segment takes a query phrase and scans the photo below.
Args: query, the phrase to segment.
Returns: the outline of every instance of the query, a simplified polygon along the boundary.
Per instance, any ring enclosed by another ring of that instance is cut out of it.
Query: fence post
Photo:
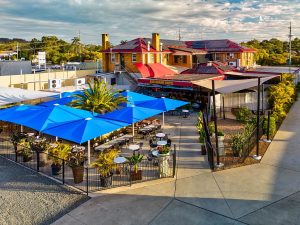
[[[129,175],[129,177],[130,187],[132,184],[131,172],[132,170],[132,165],[130,164]]]
[[[37,169],[36,167],[37,171],[38,172],[39,172],[40,162],[40,155],[39,151],[35,151],[37,155]]]
[[[62,167],[62,181],[64,185],[65,183],[65,161],[66,160],[62,159],[63,160]]]
[[[173,179],[175,177],[176,171],[176,145],[174,144],[173,160]]]
[[[270,139],[270,111],[268,111],[268,117],[267,130],[267,141],[271,140]]]
[[[88,196],[89,192],[89,174],[88,167],[86,167],[86,193]]]

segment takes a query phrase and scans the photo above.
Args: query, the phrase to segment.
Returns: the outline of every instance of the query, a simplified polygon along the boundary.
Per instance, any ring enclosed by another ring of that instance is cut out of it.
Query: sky
[[[289,23],[292,22],[292,32],[295,38],[300,36],[300,0],[232,0],[228,1],[220,0],[37,0],[0,0],[0,37],[13,38],[23,38],[27,40],[49,35],[55,35],[67,41],[80,34],[81,42],[86,43],[101,44],[101,33],[109,33],[112,44],[117,44],[122,40],[129,40],[139,37],[151,37],[151,33],[160,33],[161,38],[170,39],[178,39],[179,29],[183,40],[223,39],[227,38],[238,42],[250,40],[254,38],[261,40],[275,37],[282,40],[287,40]]]

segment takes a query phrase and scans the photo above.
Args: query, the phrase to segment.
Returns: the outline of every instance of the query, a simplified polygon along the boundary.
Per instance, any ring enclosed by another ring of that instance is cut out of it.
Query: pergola
[[[279,76],[275,75],[274,76],[262,77],[248,79],[236,80],[211,80],[205,79],[207,80],[192,81],[193,84],[202,87],[206,88],[212,92],[213,98],[213,107],[214,115],[217,115],[216,114],[216,103],[215,96],[216,92],[223,94],[237,92],[242,90],[249,89],[255,87],[257,87],[258,92],[257,99],[257,127],[259,126],[260,122],[259,111],[260,113],[260,85],[267,81],[277,77]],[[256,136],[256,155],[253,157],[258,160],[262,157],[260,156],[259,155],[259,129],[257,129]],[[217,135],[215,135],[216,149],[217,161],[216,166],[218,167],[222,166],[220,163],[219,155],[219,151],[218,140]],[[215,116],[214,117],[215,133],[217,133],[218,132],[217,127],[217,117]]]

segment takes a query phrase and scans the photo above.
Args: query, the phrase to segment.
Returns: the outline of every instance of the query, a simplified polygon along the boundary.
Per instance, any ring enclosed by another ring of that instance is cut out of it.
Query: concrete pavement
[[[197,133],[195,127],[195,116],[182,121],[182,126],[178,125],[173,134],[178,144],[178,162],[177,179],[169,179],[146,183],[142,187],[134,186],[132,188],[122,189],[115,193],[106,193],[93,198],[60,219],[54,224],[97,224],[132,225],[149,224],[153,225],[160,224],[184,225],[237,224],[260,224],[265,225],[272,224],[300,224],[300,196],[299,192],[300,188],[300,138],[300,102],[296,102],[268,149],[260,164],[252,165],[213,173],[209,171],[207,161],[200,153]],[[169,124],[179,121],[178,117],[166,117]]]

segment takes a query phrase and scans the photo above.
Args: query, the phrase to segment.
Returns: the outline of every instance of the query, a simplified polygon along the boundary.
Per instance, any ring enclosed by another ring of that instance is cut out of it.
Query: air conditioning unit
[[[61,88],[61,83],[62,85],[61,80],[62,79],[49,79],[48,81],[48,85],[49,89],[52,89]]]
[[[79,86],[87,84],[86,83],[86,82],[85,78],[77,78],[79,79],[75,79],[75,86]]]

